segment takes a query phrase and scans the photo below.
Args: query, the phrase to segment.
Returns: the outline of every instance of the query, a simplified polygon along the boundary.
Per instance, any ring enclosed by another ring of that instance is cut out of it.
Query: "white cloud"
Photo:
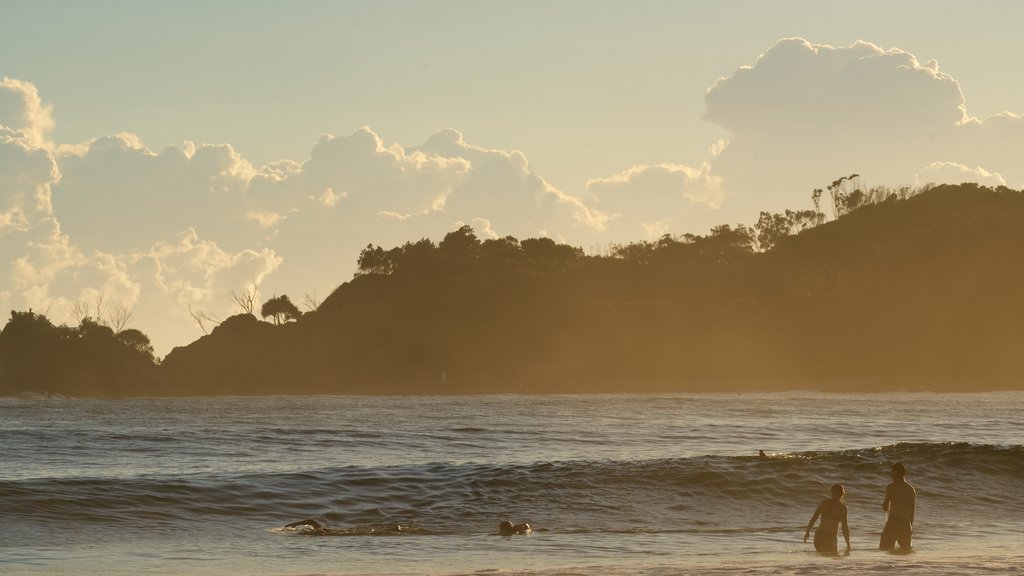
[[[671,231],[670,221],[666,220],[659,221],[647,223],[643,223],[642,226],[644,230],[644,238],[648,240],[658,239]]]
[[[493,230],[492,223],[487,218],[474,218],[470,225],[474,230],[477,236],[482,240],[499,238],[499,234]]]
[[[973,119],[958,128],[956,141],[945,158],[955,158],[958,162],[971,166],[984,166],[1001,174],[1009,186],[1017,189],[1024,188],[1024,163],[1020,162],[1021,152],[1024,148],[1024,116],[1009,112],[1005,112],[982,120]]]
[[[941,71],[936,61],[921,62],[909,52],[858,41],[848,47],[817,45],[798,38],[782,39],[752,63],[717,81],[706,93],[706,118],[730,131],[729,139],[711,144],[708,159],[697,168],[677,163],[636,166],[609,177],[593,179],[586,184],[598,207],[616,216],[610,227],[635,237],[667,230],[694,232],[717,223],[754,222],[759,211],[810,207],[810,192],[845,174],[860,173],[868,185],[902,185],[912,183],[920,168],[940,159],[997,170],[1012,184],[1022,168],[1010,156],[1024,147],[1024,134],[1019,116],[1003,115],[983,122],[970,117],[958,81]]]
[[[262,210],[282,212],[295,208],[304,198],[314,198],[326,208],[333,208],[350,215],[361,217],[383,211],[405,215],[422,215],[441,209],[454,188],[471,168],[464,158],[431,155],[416,151],[408,151],[397,145],[386,146],[378,135],[365,126],[345,137],[322,136],[313,148],[309,159],[299,167],[291,166],[286,174],[277,169],[271,174],[260,174],[250,183],[249,194],[252,202]]]
[[[282,261],[273,250],[265,249],[258,251],[246,249],[232,254],[224,250],[215,242],[200,239],[195,230],[189,229],[180,233],[171,241],[157,243],[149,250],[133,255],[133,261],[147,261],[151,266],[154,284],[173,300],[182,304],[208,304],[216,302],[219,296],[243,289],[251,284],[259,285]]]
[[[465,142],[461,134],[448,128],[432,135],[420,146],[387,145],[366,126],[343,138],[325,136],[315,145],[309,160],[283,178],[272,180],[260,174],[251,181],[249,194],[252,205],[266,212],[281,214],[270,243],[284,259],[278,273],[268,280],[268,289],[277,293],[329,290],[350,277],[359,251],[369,243],[390,246],[427,237],[439,242],[452,222],[471,222],[480,238],[490,237],[494,229],[520,237],[535,236],[548,227],[592,232],[602,216],[579,199],[555,189],[530,170],[528,161],[521,152],[488,149]]]
[[[817,131],[823,128],[842,128],[855,131],[872,130],[879,122],[889,126],[916,129],[925,126],[951,126],[967,120],[961,88],[953,78],[939,71],[937,62],[931,61],[923,65],[911,54],[898,49],[883,49],[873,44],[859,41],[846,48],[812,44],[801,38],[782,39],[758,59],[754,65],[741,67],[731,77],[719,79],[707,92],[707,118],[736,133],[786,131],[791,129]]]
[[[256,171],[228,145],[195,145],[189,142],[181,148],[169,147],[158,154],[149,150],[132,134],[119,134],[96,139],[89,143],[82,155],[65,154],[57,158],[63,178],[53,189],[54,208],[65,230],[83,247],[111,251],[142,250],[185,229],[194,228],[205,236],[237,239],[245,234],[255,235],[246,224],[248,209],[246,192],[249,181]]]
[[[671,228],[692,225],[695,220],[707,224],[704,220],[716,210],[722,201],[720,178],[711,174],[707,163],[698,168],[677,164],[644,165],[634,167],[609,177],[592,179],[586,183],[587,190],[596,200],[600,207],[615,215],[610,225],[631,239],[666,233]]]
[[[13,234],[0,252],[0,267],[6,280],[1,303],[8,308],[23,309],[31,308],[46,313],[56,322],[69,322],[73,320],[72,311],[76,303],[85,302],[91,304],[102,298],[108,305],[123,306],[130,309],[138,300],[141,285],[129,276],[124,260],[119,257],[103,252],[84,253],[70,242],[69,237],[62,232],[56,219],[47,216],[26,229]]]
[[[80,145],[56,147],[57,155],[25,143],[22,134],[9,131],[7,156],[23,175],[19,195],[5,195],[5,214],[23,230],[32,223],[24,207],[35,191],[54,202],[32,218],[50,217],[58,234],[50,239],[51,259],[25,259],[26,238],[10,242],[9,266],[20,266],[20,284],[0,287],[6,305],[17,308],[29,302],[48,303],[53,312],[65,311],[76,301],[107,293],[135,306],[134,322],[142,331],[158,326],[151,336],[159,353],[198,336],[198,327],[187,313],[190,307],[222,318],[239,310],[229,295],[255,284],[265,293],[326,293],[351,276],[359,250],[370,242],[389,246],[428,236],[439,241],[452,221],[472,222],[481,238],[495,237],[494,228],[525,237],[549,229],[597,230],[605,217],[580,199],[558,190],[533,173],[521,152],[487,149],[466,143],[457,131],[442,131],[420,146],[388,145],[366,126],[345,137],[322,136],[304,162],[284,160],[256,169],[230,146],[187,143],[154,153],[134,134],[124,133],[97,138]],[[89,287],[71,282],[72,278],[88,280]]]
[[[959,184],[967,182],[973,182],[992,187],[1005,186],[1006,182],[1000,174],[990,172],[981,167],[971,168],[963,164],[950,162],[934,162],[916,175],[915,185],[934,184]]]
[[[36,147],[20,133],[0,125],[0,238],[15,230],[25,230],[41,218],[52,215],[51,186],[61,178],[56,164],[49,151]]]
[[[556,188],[532,171],[524,154],[519,151],[488,149],[466,143],[461,133],[451,128],[433,133],[422,146],[410,148],[415,151],[444,157],[461,158],[469,162],[472,167],[463,181],[452,192],[445,204],[445,212],[466,221],[479,217],[486,217],[502,229],[516,230],[518,234],[533,235],[554,224],[563,225],[568,223],[590,231],[601,231],[608,219],[606,214],[587,205],[584,200]]]
[[[905,50],[881,48],[866,42],[857,42],[846,48],[812,44],[802,39],[782,39],[753,63],[716,82],[706,93],[707,118],[732,132],[729,143],[712,162],[712,171],[721,178],[726,198],[723,214],[740,215],[749,221],[760,209],[805,208],[811,191],[843,175],[856,172],[863,175],[867,184],[896,186],[912,183],[920,168],[942,159],[975,166],[983,165],[1002,174],[1010,183],[1022,181],[1020,163],[1011,158],[1024,142],[1019,116],[1005,115],[984,121],[971,118],[958,81],[941,71],[936,61],[922,62]]]
[[[716,208],[721,202],[720,192],[721,179],[710,174],[710,167],[707,163],[698,168],[677,164],[662,164],[637,166],[610,177],[593,179],[587,182],[587,190],[601,198],[614,195],[629,197],[642,194],[646,198],[653,196],[661,197],[669,201],[685,200],[690,203]],[[628,209],[628,204],[622,207]]]
[[[46,143],[49,133],[54,127],[51,105],[43,104],[35,86],[31,83],[5,77],[1,77],[0,82],[0,127],[5,127],[20,134],[30,147],[43,147]]]

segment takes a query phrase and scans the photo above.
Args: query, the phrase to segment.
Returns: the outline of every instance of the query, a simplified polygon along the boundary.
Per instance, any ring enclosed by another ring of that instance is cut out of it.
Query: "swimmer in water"
[[[367,526],[351,528],[329,528],[314,519],[305,519],[294,522],[285,525],[286,528],[298,528],[304,526],[309,526],[313,530],[302,531],[306,534],[313,535],[386,535],[397,534],[411,531],[415,532],[419,529],[403,526],[397,523]]]
[[[286,528],[296,528],[302,526],[309,526],[313,528],[317,532],[324,532],[325,527],[317,521],[313,519],[305,519],[299,521],[293,522],[285,525]]]
[[[522,523],[513,525],[511,522],[506,520],[501,522],[499,525],[499,535],[508,536],[519,534],[529,534],[534,532],[528,523]]]

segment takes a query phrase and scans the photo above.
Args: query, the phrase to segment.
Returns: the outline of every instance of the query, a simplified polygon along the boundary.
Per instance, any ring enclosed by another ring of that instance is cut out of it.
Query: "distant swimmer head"
[[[837,501],[842,499],[845,495],[845,489],[843,485],[839,484],[833,484],[830,491],[832,499]]]
[[[892,475],[894,479],[901,479],[905,477],[907,472],[905,465],[901,462],[897,462],[892,465],[891,470]]]
[[[522,523],[513,525],[511,522],[506,520],[501,522],[499,525],[499,533],[504,536],[519,534],[528,534],[533,531],[528,523]]]

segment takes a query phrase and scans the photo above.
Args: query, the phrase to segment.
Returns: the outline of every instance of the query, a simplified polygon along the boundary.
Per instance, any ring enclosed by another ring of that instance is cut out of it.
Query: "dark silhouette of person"
[[[296,528],[302,526],[308,526],[312,527],[315,533],[325,533],[326,529],[323,525],[316,520],[312,519],[305,519],[294,522],[285,525],[286,528]]]
[[[397,523],[376,525],[351,528],[329,528],[314,519],[309,518],[293,522],[285,525],[286,528],[297,528],[303,526],[309,526],[313,530],[303,530],[305,534],[327,536],[360,535],[372,535],[395,534],[411,532],[415,532],[416,528],[411,528]]]
[[[843,500],[846,491],[841,484],[834,484],[831,488],[831,497],[823,500],[815,510],[805,530],[804,542],[807,542],[811,529],[820,516],[821,522],[814,535],[814,544],[816,551],[834,554],[838,553],[837,542],[837,533],[841,525],[847,551],[851,549],[848,522],[848,509]]]
[[[898,462],[891,466],[892,483],[888,484],[885,490],[885,497],[882,504],[882,509],[887,512],[887,520],[881,535],[879,550],[893,550],[897,542],[902,550],[910,550],[916,504],[916,489],[905,480],[907,470],[903,463]]]
[[[528,523],[522,523],[513,525],[511,521],[506,520],[499,523],[499,535],[508,536],[519,534],[528,534],[532,533],[532,529]]]

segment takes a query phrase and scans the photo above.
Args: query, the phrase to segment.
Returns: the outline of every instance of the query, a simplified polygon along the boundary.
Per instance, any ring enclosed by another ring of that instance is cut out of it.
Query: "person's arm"
[[[909,519],[911,526],[913,525],[915,516],[916,504],[916,490],[910,485],[910,506]]]
[[[806,528],[804,538],[804,542],[806,542],[809,536],[811,529],[817,520],[822,511],[823,506],[820,504],[815,510]]]
[[[885,496],[883,501],[882,506],[883,511],[888,512],[890,508],[891,500],[891,490],[892,486],[891,484],[886,487],[885,492]]]
[[[850,535],[848,525],[848,521],[847,517],[848,511],[844,506],[843,514],[843,518],[841,522],[842,531],[846,544],[847,550],[850,550],[852,548],[850,540]]]

